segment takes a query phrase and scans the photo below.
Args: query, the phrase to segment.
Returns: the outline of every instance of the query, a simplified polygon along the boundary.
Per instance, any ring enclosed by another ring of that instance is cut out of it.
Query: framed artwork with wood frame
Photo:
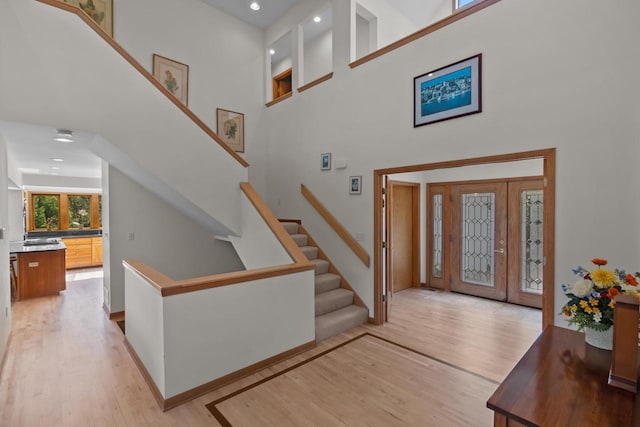
[[[273,86],[273,100],[277,99],[292,92],[292,68],[288,68],[288,69],[280,73],[272,78]]]
[[[236,152],[244,153],[244,114],[219,108],[216,110],[217,114],[217,134],[226,144]]]
[[[482,54],[474,56],[426,73],[414,78],[414,127],[421,126],[454,118],[473,114],[481,112],[481,62]]]
[[[331,153],[322,153],[321,156],[321,170],[331,170]]]
[[[155,54],[153,56],[153,69],[152,74],[162,85],[167,90],[186,106],[188,105],[188,80],[189,66],[162,56]]]
[[[60,2],[73,5],[79,8],[83,11],[105,31],[109,36],[113,37],[113,0],[57,0]]]

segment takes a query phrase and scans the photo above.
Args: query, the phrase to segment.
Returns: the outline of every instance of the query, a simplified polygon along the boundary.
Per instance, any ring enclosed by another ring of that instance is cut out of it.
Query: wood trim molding
[[[305,198],[316,210],[321,216],[338,235],[344,242],[356,255],[362,262],[365,266],[370,267],[370,257],[363,247],[359,244],[339,222],[310,191],[303,183],[301,186],[301,193]]]
[[[456,22],[485,8],[500,1],[501,0],[482,0],[463,8],[459,9],[450,15],[401,39],[366,55],[349,64],[349,68],[354,68],[399,48],[438,30]]]
[[[159,90],[191,120],[222,148],[245,168],[250,165],[232,149],[220,139],[216,133],[211,130],[208,126],[172,94],[159,82],[140,64],[129,54],[105,31],[100,27],[83,11],[77,6],[55,0],[37,0],[43,3],[75,14],[81,19],[112,47],[145,78]]]
[[[277,98],[265,104],[266,107],[270,107],[274,105],[291,97],[292,97],[293,92],[290,92]]]
[[[142,375],[145,381],[149,387],[154,398],[163,412],[166,411],[165,404],[165,400],[152,377],[137,354],[135,350],[128,340],[126,336],[124,338],[124,345],[138,369]]]
[[[543,274],[543,308],[542,318],[543,328],[554,325],[554,301],[555,253],[555,210],[556,154],[556,148],[545,149],[514,153],[439,162],[426,164],[380,169],[373,171],[374,202],[374,324],[383,324],[382,277],[382,269],[384,260],[382,258],[382,184],[385,175],[399,173],[451,168],[465,166],[506,162],[530,159],[543,159],[543,178],[545,182],[544,193],[544,210],[545,226],[543,232],[544,247],[543,252],[546,261],[546,265]]]
[[[119,312],[114,312],[109,314],[109,320],[120,321],[125,320],[125,311],[117,311]]]
[[[297,89],[299,93],[309,89],[326,81],[332,78],[333,76],[333,72],[331,72],[318,78],[302,86],[301,86]]]
[[[370,310],[359,296],[357,292],[350,284],[346,279],[337,269],[334,264],[319,246],[306,229],[302,226],[301,224],[299,228],[302,233],[307,234],[309,245],[318,248],[318,258],[328,261],[330,265],[329,272],[336,275],[340,276],[341,282],[341,287],[350,291],[354,293],[354,304],[358,306],[363,307]]]
[[[196,398],[232,383],[297,355],[303,352],[308,351],[316,347],[315,340],[303,344],[231,373],[214,380],[201,385],[172,397],[165,399],[133,347],[125,336],[124,343],[126,348],[142,375],[150,389],[154,398],[163,412],[188,402]]]

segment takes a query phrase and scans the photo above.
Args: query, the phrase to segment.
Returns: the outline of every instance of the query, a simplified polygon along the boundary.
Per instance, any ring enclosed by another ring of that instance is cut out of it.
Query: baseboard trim
[[[9,334],[9,338],[8,336],[7,342],[4,353],[3,352],[2,358],[0,361],[0,380],[2,377],[2,375],[7,357],[11,343],[12,338],[12,334],[10,330]]]
[[[165,401],[161,393],[150,374],[147,370],[142,361],[137,354],[135,350],[128,340],[125,335],[124,342],[125,346],[142,375],[145,381],[149,387],[151,391],[154,398],[163,412],[166,411],[165,405]]]
[[[109,320],[123,320],[125,317],[125,311],[120,311],[111,313],[106,305],[106,304],[103,303],[102,307],[104,312],[105,312]]]
[[[300,353],[310,350],[316,347],[315,340],[306,343],[236,371],[169,398],[164,399],[157,386],[134,349],[125,336],[125,345],[132,358],[149,386],[154,397],[163,412],[167,411],[238,380],[256,373],[262,370],[295,356]]]

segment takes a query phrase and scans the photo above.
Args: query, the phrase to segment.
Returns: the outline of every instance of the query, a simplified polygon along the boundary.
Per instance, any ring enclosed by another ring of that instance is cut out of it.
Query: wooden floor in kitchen
[[[102,282],[99,270],[79,271],[68,277],[67,290],[60,297],[48,297],[14,303],[11,343],[0,381],[0,426],[217,426],[220,418],[234,426],[341,425],[491,426],[492,414],[485,406],[486,400],[538,335],[541,328],[541,311],[455,294],[412,288],[395,295],[391,322],[382,326],[364,325],[321,343],[314,349],[164,413],[160,411],[147,386],[124,346],[122,333],[115,322],[107,320],[102,309]],[[218,419],[205,406],[213,402]]]

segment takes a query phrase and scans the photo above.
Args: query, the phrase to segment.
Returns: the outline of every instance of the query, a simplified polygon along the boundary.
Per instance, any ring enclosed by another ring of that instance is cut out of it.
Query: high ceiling
[[[254,0],[201,0],[204,2],[233,16],[243,21],[258,27],[264,29],[270,26],[290,8],[300,0],[255,0],[260,4],[261,8],[257,11],[251,10],[249,6]]]

